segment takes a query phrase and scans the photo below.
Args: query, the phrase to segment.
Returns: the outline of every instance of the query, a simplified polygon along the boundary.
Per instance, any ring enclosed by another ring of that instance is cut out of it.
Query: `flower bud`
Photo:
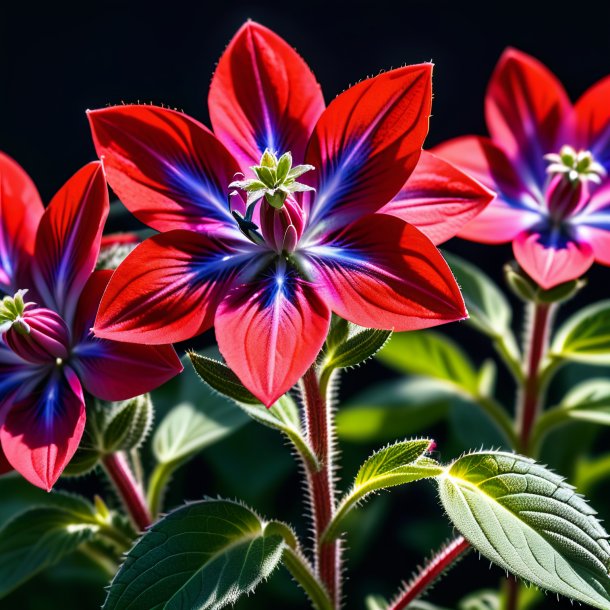
[[[33,363],[47,363],[68,358],[69,332],[67,326],[61,317],[53,311],[42,308],[26,309],[20,317],[13,322],[4,335],[6,343],[10,349],[23,359]]]
[[[586,182],[580,181],[572,182],[566,175],[554,175],[547,188],[546,198],[549,212],[552,218],[559,222],[576,213],[583,207],[584,207],[589,199],[589,190]]]
[[[272,247],[278,252],[285,252],[290,253],[294,250],[303,232],[305,223],[304,214],[302,209],[294,198],[288,197],[280,208],[276,208],[269,204],[266,200],[262,201],[260,211],[260,227],[262,235],[266,243]]]

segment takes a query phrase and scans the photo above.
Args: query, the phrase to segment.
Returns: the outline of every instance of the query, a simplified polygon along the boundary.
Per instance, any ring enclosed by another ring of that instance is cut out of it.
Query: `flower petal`
[[[3,449],[2,451],[2,447],[0,444],[0,475],[1,475],[5,474],[14,470],[13,468],[4,454]]]
[[[464,226],[459,232],[460,237],[483,243],[504,243],[512,240],[525,229],[540,221],[540,213],[534,195],[528,193],[504,152],[488,139],[476,136],[467,136],[448,141],[435,148],[434,153],[458,167],[487,187],[497,192],[497,197],[483,211]]]
[[[579,278],[589,269],[594,260],[593,248],[588,244],[566,237],[540,231],[531,230],[523,233],[513,241],[513,250],[517,261],[527,274],[540,286],[546,290],[565,282]]]
[[[240,162],[244,171],[251,165],[258,165],[265,148],[280,154],[291,151],[295,164],[302,163],[307,142],[317,120],[325,108],[320,86],[306,63],[284,40],[268,29],[249,20],[235,35],[220,60],[212,81],[209,94],[209,112],[214,131]]]
[[[592,151],[596,160],[604,165],[610,171],[610,103],[610,75],[594,85],[584,93],[575,105],[576,125],[579,148]]]
[[[324,344],[330,321],[330,311],[313,286],[299,278],[282,263],[278,263],[265,274],[252,282],[242,284],[231,291],[219,305],[215,321],[216,336],[221,354],[246,387],[266,405],[270,406],[293,386],[314,362]]]
[[[233,250],[231,245],[241,245],[227,240],[222,241],[189,231],[175,230],[149,238],[137,247],[115,271],[102,299],[94,329],[95,335],[100,338],[137,343],[162,345],[189,339],[211,327],[217,304],[240,266],[245,265],[252,257],[252,251]]]
[[[373,214],[352,223],[326,245],[310,248],[307,253],[311,264],[310,272],[324,288],[324,296],[331,309],[340,316],[359,325],[371,328],[392,329],[399,331],[425,328],[465,318],[467,314],[458,286],[448,266],[437,249],[424,234],[414,227],[395,217],[382,214]]]
[[[8,156],[0,153],[0,295],[4,292],[11,295],[23,286],[19,281],[33,254],[37,228],[44,209],[37,190],[30,178],[20,166]]]
[[[531,189],[542,189],[546,179],[546,169],[545,154],[558,152],[560,147],[571,140],[571,103],[561,83],[545,66],[531,56],[514,49],[507,49],[498,62],[488,88],[485,105],[488,128],[495,143],[502,146],[512,160],[518,164],[518,172]]]
[[[342,225],[362,215],[377,211],[397,194],[415,167],[427,132],[431,105],[432,64],[422,64],[397,69],[363,81],[341,94],[330,104],[317,123],[307,150],[306,161],[318,170],[311,173],[312,186],[317,189],[311,213],[312,224],[332,214],[340,217],[334,220]]]
[[[75,336],[81,340],[73,349],[73,366],[87,392],[100,399],[110,401],[124,400],[150,391],[160,386],[181,372],[183,367],[173,347],[140,345],[106,340],[95,337],[90,329],[93,325],[100,301],[112,275],[112,271],[98,271],[92,275],[84,289],[78,307],[75,328]]]
[[[93,162],[84,167],[71,177],[55,196],[42,217],[36,239],[33,273],[36,287],[46,306],[60,314],[70,327],[78,298],[96,263],[99,252],[103,228],[109,210],[108,193],[102,168],[100,162]]]
[[[413,173],[395,198],[381,209],[381,213],[393,215],[413,225],[425,234],[435,244],[440,244],[455,236],[463,225],[483,211],[494,197],[494,193],[449,163],[430,153],[424,151]]]
[[[62,373],[58,369],[34,393],[14,404],[8,412],[0,429],[0,441],[6,457],[13,468],[33,484],[49,491],[57,480],[78,447],[85,425],[85,405],[81,386],[74,372],[66,367]]]
[[[88,114],[97,153],[103,160],[109,184],[120,199],[139,220],[156,230],[188,229],[213,232],[221,230],[237,233],[227,200],[229,191],[228,186],[240,168],[228,151],[206,127],[183,113],[155,106],[127,105],[93,111]]]

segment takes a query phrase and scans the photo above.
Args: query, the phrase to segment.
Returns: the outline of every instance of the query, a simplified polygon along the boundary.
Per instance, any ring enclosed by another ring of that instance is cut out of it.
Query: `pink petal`
[[[324,110],[324,102],[320,87],[306,63],[284,40],[268,29],[249,20],[236,34],[219,61],[209,92],[209,112],[214,131],[239,161],[244,172],[252,165],[258,165],[262,154],[266,148],[279,154],[291,151],[295,164],[302,163],[308,139],[318,118]]]
[[[324,288],[324,296],[331,309],[340,316],[355,323],[369,328],[392,329],[399,331],[420,329],[466,318],[467,314],[461,294],[449,267],[431,241],[416,228],[395,217],[382,214],[373,214],[354,222],[327,244],[309,249],[312,273]]]
[[[497,197],[483,211],[464,226],[459,232],[460,237],[483,243],[504,243],[512,240],[525,229],[540,221],[535,196],[527,191],[504,152],[488,139],[475,136],[467,136],[448,141],[434,149],[434,153],[455,165],[489,188],[497,192]]]
[[[306,161],[317,169],[305,176],[317,190],[312,211],[312,222],[333,214],[333,222],[342,225],[364,214],[377,211],[397,194],[415,168],[427,133],[431,104],[431,86],[432,64],[422,64],[397,69],[363,81],[341,94],[330,104],[317,123],[306,154]]]
[[[558,152],[561,145],[571,142],[572,130],[571,103],[561,83],[545,66],[531,56],[514,49],[507,49],[496,67],[488,88],[485,107],[488,127],[494,142],[502,147],[513,161],[517,163],[524,182],[532,188],[542,188],[546,179],[546,162],[543,158],[545,154]]]
[[[238,243],[227,240],[222,241],[189,231],[174,230],[148,239],[138,246],[115,271],[102,299],[94,330],[96,337],[127,342],[162,345],[189,339],[211,327],[217,304],[230,284],[238,269],[252,259],[252,252],[238,252],[230,248]]]
[[[183,113],[155,106],[129,105],[93,111],[88,114],[97,153],[103,160],[109,184],[120,199],[139,220],[158,231],[181,229],[215,232],[221,230],[238,233],[228,205],[229,186],[240,167],[227,150],[206,127]]]
[[[34,393],[14,404],[8,412],[0,429],[0,442],[5,455],[12,467],[33,484],[49,491],[57,480],[77,449],[85,426],[85,406],[81,386],[74,372],[66,367],[62,373],[58,370]]]
[[[0,153],[0,290],[11,294],[24,287],[20,281],[24,271],[28,266],[34,251],[36,231],[44,210],[43,206],[36,188],[30,178],[20,166],[8,156]]]
[[[393,215],[413,225],[421,231],[435,244],[440,244],[455,236],[466,223],[484,210],[494,197],[494,193],[449,163],[424,150],[413,173],[395,198],[381,209],[381,213]]]
[[[278,263],[278,267],[270,269],[269,273],[251,282],[238,286],[220,303],[215,320],[216,335],[220,351],[231,369],[236,373],[244,385],[267,406],[271,406],[276,400],[294,386],[315,360],[324,343],[330,322],[330,311],[313,286],[297,277],[282,264]]]
[[[75,337],[78,342],[73,351],[73,365],[81,380],[86,391],[100,399],[111,401],[124,400],[150,391],[160,386],[182,371],[183,367],[174,349],[170,346],[155,346],[139,345],[96,338],[90,330],[93,325],[100,301],[112,275],[112,271],[98,271],[93,274],[84,289],[78,307],[75,328]]]
[[[578,142],[580,149],[591,150],[597,161],[603,164],[608,168],[610,164],[610,75],[594,85],[584,93],[575,105],[576,125]]]
[[[517,261],[527,274],[540,286],[546,290],[565,282],[577,279],[585,273],[593,263],[594,259],[593,249],[589,244],[569,239],[545,235],[531,230],[518,236],[513,243],[513,250]]]
[[[108,193],[101,163],[95,162],[87,165],[70,178],[55,196],[42,217],[36,239],[35,258],[33,272],[35,283],[45,305],[54,310],[70,325],[77,301],[84,286],[95,266],[99,252],[103,228],[109,210]]]

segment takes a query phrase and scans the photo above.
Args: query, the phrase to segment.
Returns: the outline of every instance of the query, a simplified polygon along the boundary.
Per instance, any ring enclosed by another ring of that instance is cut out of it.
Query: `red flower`
[[[431,64],[407,66],[364,81],[342,93],[325,109],[320,87],[306,64],[280,37],[250,21],[234,37],[220,61],[208,95],[213,132],[184,114],[152,106],[122,106],[89,113],[96,149],[105,166],[110,185],[128,208],[141,220],[161,233],[138,246],[117,269],[103,298],[94,331],[101,337],[155,344],[187,340],[214,325],[221,353],[246,386],[268,406],[293,386],[314,361],[325,340],[332,311],[362,326],[401,330],[424,328],[466,317],[460,292],[448,267],[433,244],[449,238],[492,199],[487,190],[445,162],[420,150],[427,132],[431,101]]]
[[[0,325],[0,474],[13,467],[32,483],[47,490],[51,488],[78,447],[85,424],[85,392],[104,400],[115,401],[127,399],[153,389],[181,371],[182,367],[173,349],[167,346],[153,347],[114,342],[94,337],[91,330],[102,294],[110,278],[111,271],[94,271],[108,209],[108,196],[101,166],[97,161],[88,165],[75,174],[57,194],[45,211],[32,181],[14,161],[0,153],[0,298]]]
[[[610,127],[610,78],[604,79],[587,91],[573,107],[560,82],[538,60],[510,48],[502,56],[490,81],[485,104],[487,123],[492,139],[474,136],[459,138],[441,145],[436,152],[469,172],[498,193],[497,199],[459,232],[461,237],[484,243],[502,243],[512,241],[515,257],[524,270],[542,287],[546,289],[581,276],[596,261],[606,265],[610,264]]]

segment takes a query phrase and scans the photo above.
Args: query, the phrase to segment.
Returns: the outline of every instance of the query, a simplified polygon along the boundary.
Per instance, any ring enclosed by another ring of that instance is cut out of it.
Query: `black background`
[[[434,88],[435,96],[429,146],[459,134],[484,133],[483,98],[488,78],[502,50],[509,44],[537,56],[560,77],[573,99],[610,71],[610,2],[463,2],[406,0],[390,3],[380,0],[365,2],[211,2],[185,3],[174,0],[163,4],[126,2],[55,3],[2,7],[0,16],[0,148],[18,160],[36,181],[45,202],[78,167],[95,158],[84,110],[122,102],[150,102],[168,104],[207,122],[206,93],[216,61],[234,32],[248,17],[267,25],[296,47],[312,68],[323,87],[327,102],[352,83],[390,67],[430,60],[435,62]],[[421,498],[410,493],[401,496],[400,509],[390,514],[400,521],[403,541],[388,524],[360,559],[347,592],[379,591],[389,595],[398,579],[407,577],[423,553],[406,539],[419,533],[403,524],[413,504],[418,512],[438,511],[438,532],[430,537],[441,539],[448,531],[431,495]],[[459,593],[498,582],[499,571],[487,571],[487,564],[470,558],[435,591],[435,599],[448,605],[458,600]],[[500,282],[500,267],[511,256],[509,247],[486,247],[453,240],[449,247],[484,267]],[[570,307],[607,296],[608,270],[595,269],[585,296]],[[375,364],[347,378],[344,388],[347,394],[382,373]],[[215,491],[193,481],[206,464],[202,461],[181,480],[191,498]],[[295,476],[285,482],[290,493],[276,490],[279,505],[277,516],[299,495]],[[267,588],[255,601],[244,602],[250,608],[283,608]],[[483,344],[469,332],[467,346],[480,363]],[[569,608],[568,602],[556,603],[548,600],[548,608]],[[263,430],[261,442],[276,442]],[[298,595],[287,607],[300,608]],[[353,595],[347,608],[359,608]]]

